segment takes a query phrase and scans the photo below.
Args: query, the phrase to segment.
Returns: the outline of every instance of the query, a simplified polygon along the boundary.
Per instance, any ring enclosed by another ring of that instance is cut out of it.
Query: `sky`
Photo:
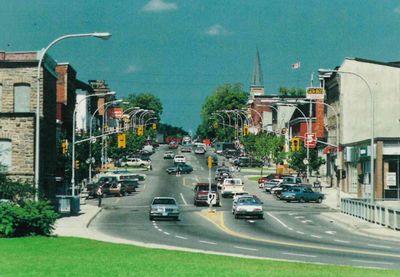
[[[310,76],[320,68],[333,68],[341,64],[345,57],[356,57],[386,62],[400,60],[400,1],[394,0],[179,0],[31,0],[0,0],[0,50],[12,52],[44,49],[53,40],[65,34],[100,32],[112,32],[112,39],[105,41],[92,38],[84,38],[65,40],[52,47],[48,52],[57,62],[69,62],[77,72],[79,80],[87,82],[92,79],[105,80],[120,99],[130,94],[150,92],[161,99],[163,106],[162,122],[183,128],[194,133],[201,121],[200,112],[206,98],[220,85],[227,83],[241,83],[248,92],[255,59],[256,49],[259,48],[266,94],[276,94],[280,86],[304,88],[310,85]],[[291,65],[298,62],[302,65],[294,71]],[[315,76],[314,84],[319,83]]]

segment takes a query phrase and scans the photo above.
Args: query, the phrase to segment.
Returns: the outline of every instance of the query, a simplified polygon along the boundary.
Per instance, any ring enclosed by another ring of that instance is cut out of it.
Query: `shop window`
[[[0,139],[0,170],[1,172],[5,172],[9,170],[11,166],[12,156],[12,144],[11,140],[8,140]]]
[[[0,85],[0,112],[2,112],[2,104],[3,100],[2,102],[3,95],[2,91],[3,93],[3,87],[1,83]]]
[[[31,88],[29,84],[15,84],[14,87],[14,112],[30,112]]]

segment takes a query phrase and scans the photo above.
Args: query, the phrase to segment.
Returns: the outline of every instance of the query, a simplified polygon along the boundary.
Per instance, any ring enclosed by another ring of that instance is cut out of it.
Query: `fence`
[[[341,212],[349,215],[357,217],[370,222],[388,227],[394,230],[400,230],[400,209],[393,208],[387,207],[380,205],[368,203],[366,199],[361,199],[341,198]]]

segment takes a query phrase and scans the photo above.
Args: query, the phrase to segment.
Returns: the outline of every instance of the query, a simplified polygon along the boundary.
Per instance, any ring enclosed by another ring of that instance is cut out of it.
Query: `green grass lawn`
[[[0,239],[0,276],[104,276],[227,276],[231,277],[242,276],[346,276],[400,276],[400,271],[389,271],[355,268],[341,266],[305,264],[240,258],[162,250],[142,248],[128,245],[121,245],[77,238],[59,238],[33,237],[35,238]]]

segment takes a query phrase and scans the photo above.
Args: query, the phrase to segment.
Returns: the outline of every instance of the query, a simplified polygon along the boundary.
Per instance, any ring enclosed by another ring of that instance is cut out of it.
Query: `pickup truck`
[[[221,187],[221,196],[224,197],[233,196],[235,193],[244,191],[244,185],[241,179],[239,178],[228,178],[224,179],[222,184]]]

